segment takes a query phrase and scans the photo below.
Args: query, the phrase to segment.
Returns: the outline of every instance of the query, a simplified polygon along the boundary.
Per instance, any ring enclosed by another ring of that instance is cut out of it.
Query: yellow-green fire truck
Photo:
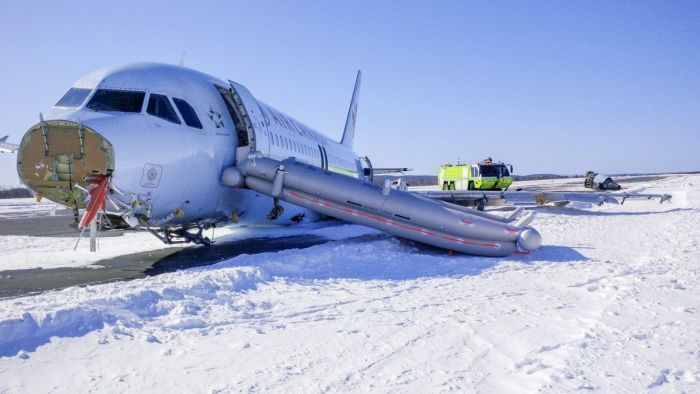
[[[513,180],[511,176],[512,170],[512,166],[501,163],[502,162],[494,163],[491,158],[478,163],[453,165],[449,164],[440,166],[438,176],[438,184],[442,190],[505,190],[512,184]]]

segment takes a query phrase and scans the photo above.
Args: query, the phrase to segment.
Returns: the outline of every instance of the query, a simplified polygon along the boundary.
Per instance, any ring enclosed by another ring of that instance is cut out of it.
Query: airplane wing
[[[7,141],[8,135],[4,136],[6,137],[0,138],[0,152],[5,153],[5,152],[10,153],[14,152],[18,149],[18,145],[12,143],[8,143]]]
[[[373,168],[373,174],[376,175],[380,175],[394,173],[402,173],[406,172],[411,171],[413,170],[409,168]]]
[[[661,203],[668,201],[673,197],[669,194],[626,193],[593,192],[545,191],[476,191],[410,191],[420,196],[427,198],[439,200],[465,206],[472,206],[482,210],[484,206],[505,205],[548,205],[563,206],[573,201],[594,203],[600,205],[604,203],[623,204],[628,199],[659,199]]]

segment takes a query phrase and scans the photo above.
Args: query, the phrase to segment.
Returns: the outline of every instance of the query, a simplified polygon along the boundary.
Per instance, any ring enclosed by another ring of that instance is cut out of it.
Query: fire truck
[[[513,170],[512,165],[499,162],[495,162],[490,158],[477,163],[467,164],[459,163],[455,165],[450,164],[446,164],[439,167],[438,180],[438,184],[442,190],[505,190],[512,184],[513,180],[511,175]]]

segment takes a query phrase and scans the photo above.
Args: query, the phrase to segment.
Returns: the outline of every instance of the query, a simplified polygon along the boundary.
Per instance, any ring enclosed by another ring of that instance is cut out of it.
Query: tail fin
[[[354,138],[355,128],[356,124],[357,106],[362,74],[360,70],[358,70],[357,76],[349,109],[347,117],[343,135],[341,140],[341,144],[346,146],[352,149]]]
[[[5,135],[7,136],[0,138],[0,142],[4,142],[8,139],[9,135]]]

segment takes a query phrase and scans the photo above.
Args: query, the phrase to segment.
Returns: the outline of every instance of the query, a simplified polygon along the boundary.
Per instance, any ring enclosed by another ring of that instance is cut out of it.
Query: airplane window
[[[277,145],[281,147],[280,141],[278,135],[276,134],[275,133],[274,138],[276,142],[276,146]]]
[[[269,135],[269,140],[271,145],[275,145],[274,136],[273,132],[272,134],[271,132]]]
[[[104,89],[98,89],[86,106],[89,109],[97,111],[106,111],[141,113],[145,96],[145,92]]]
[[[289,150],[290,149],[288,139],[285,137],[283,137],[285,148]]]
[[[75,88],[71,88],[55,105],[55,107],[75,108],[80,106],[84,101],[93,89]]]
[[[179,111],[183,119],[188,126],[199,129],[202,129],[202,125],[195,112],[193,108],[184,100],[177,98],[173,97],[173,100]]]
[[[147,113],[149,114],[180,125],[180,121],[177,116],[174,109],[166,96],[152,93],[149,98],[147,109]]]

